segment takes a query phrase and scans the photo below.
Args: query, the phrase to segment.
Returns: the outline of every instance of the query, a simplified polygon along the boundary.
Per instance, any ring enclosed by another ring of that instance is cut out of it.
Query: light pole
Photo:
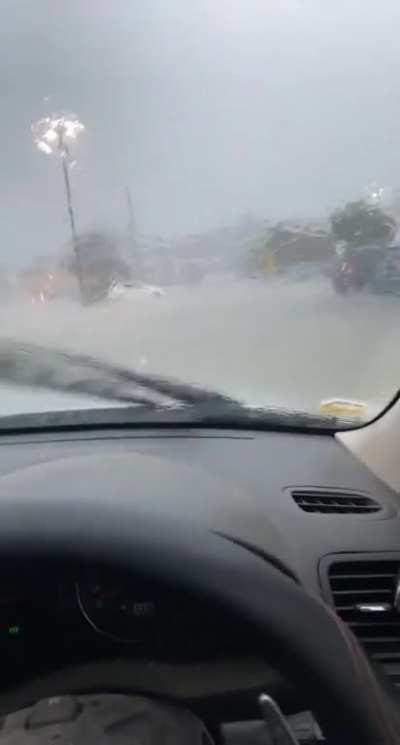
[[[67,209],[70,223],[72,242],[75,258],[77,276],[81,299],[84,303],[83,280],[80,258],[78,237],[69,176],[70,155],[69,148],[69,142],[76,140],[79,134],[84,131],[85,127],[75,116],[62,116],[52,118],[46,117],[33,124],[31,129],[35,144],[41,152],[49,155],[57,153],[61,160],[66,195]]]
[[[143,280],[143,264],[141,260],[137,238],[137,228],[130,187],[126,185],[125,190],[129,220],[128,228],[129,232],[129,239],[131,251],[131,256],[136,275],[135,279],[142,278]]]

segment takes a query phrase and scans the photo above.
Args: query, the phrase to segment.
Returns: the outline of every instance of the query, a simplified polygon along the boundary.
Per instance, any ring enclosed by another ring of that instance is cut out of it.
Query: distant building
[[[323,263],[329,261],[334,254],[335,248],[330,233],[318,225],[294,225],[281,223],[274,228],[267,239],[265,246],[266,253],[270,254],[273,259],[274,266],[278,269],[284,269],[297,263]]]

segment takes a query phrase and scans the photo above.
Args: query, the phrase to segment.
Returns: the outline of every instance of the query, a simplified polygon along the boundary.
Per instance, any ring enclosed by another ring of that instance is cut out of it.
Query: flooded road
[[[88,308],[71,303],[55,302],[38,307],[16,303],[0,309],[2,336],[97,356],[106,360],[217,389],[252,405],[292,408],[318,413],[321,400],[334,397],[359,399],[368,402],[370,416],[389,401],[400,385],[400,299],[363,294],[342,298],[335,295],[328,281],[301,282],[252,280],[244,282],[218,281],[193,287],[167,287],[162,297],[135,294]],[[61,397],[56,393],[19,391],[3,386],[0,391],[2,413],[72,407],[84,405],[80,397]]]

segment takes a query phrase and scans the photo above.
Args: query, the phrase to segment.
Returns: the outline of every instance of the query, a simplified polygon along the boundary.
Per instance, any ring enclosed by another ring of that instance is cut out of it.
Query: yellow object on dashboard
[[[336,398],[338,399],[332,399],[322,400],[320,403],[320,410],[321,414],[332,416],[347,417],[364,418],[367,411],[367,403],[360,401],[342,399]]]

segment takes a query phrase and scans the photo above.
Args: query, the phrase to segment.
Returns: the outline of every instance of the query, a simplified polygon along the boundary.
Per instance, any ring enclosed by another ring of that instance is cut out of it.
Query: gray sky
[[[1,169],[0,173],[2,257],[19,264],[33,255],[57,250],[69,235],[59,162],[34,150],[30,133],[30,122],[52,111],[73,110],[88,128],[78,150],[79,167],[71,173],[80,229],[103,225],[122,228],[127,220],[122,187],[128,183],[132,188],[139,227],[143,231],[167,235],[202,230],[231,221],[248,212],[265,217],[318,216],[345,200],[360,196],[369,182],[400,187],[400,98],[398,81],[400,66],[400,5],[398,0],[223,0],[70,0],[62,3],[48,0],[0,0]]]

